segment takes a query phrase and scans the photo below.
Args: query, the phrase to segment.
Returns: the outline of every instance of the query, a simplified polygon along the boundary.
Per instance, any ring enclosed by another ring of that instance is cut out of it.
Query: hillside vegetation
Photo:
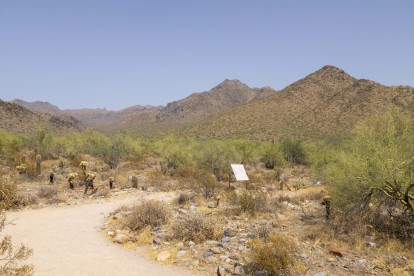
[[[0,129],[16,133],[24,134],[36,132],[39,129],[43,129],[48,132],[57,134],[60,133],[65,133],[75,131],[80,131],[83,127],[79,121],[72,117],[64,115],[59,116],[43,113],[35,113],[17,104],[5,102],[0,99]]]
[[[352,77],[340,69],[333,66],[326,66],[276,93],[268,96],[231,109],[210,117],[206,120],[180,130],[181,134],[203,138],[224,138],[275,139],[294,138],[299,139],[334,138],[349,136],[349,132],[356,123],[375,114],[379,114],[392,107],[397,107],[407,110],[414,110],[414,88],[405,86],[389,87],[364,79],[359,80]]]

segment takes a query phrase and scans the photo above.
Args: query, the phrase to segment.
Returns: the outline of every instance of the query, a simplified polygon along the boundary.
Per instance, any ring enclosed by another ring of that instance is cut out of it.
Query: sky
[[[0,100],[11,100],[17,98],[29,101],[47,101],[61,108],[105,108],[116,110],[133,105],[164,105],[169,102],[181,99],[195,92],[207,91],[226,79],[238,79],[251,87],[270,86],[279,90],[328,64],[337,66],[356,78],[370,79],[385,85],[414,85],[414,0],[350,0],[344,1],[322,0],[291,0],[287,1],[267,0],[83,0],[0,0]]]

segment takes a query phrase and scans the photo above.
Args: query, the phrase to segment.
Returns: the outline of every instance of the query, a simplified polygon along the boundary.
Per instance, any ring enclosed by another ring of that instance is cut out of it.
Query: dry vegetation
[[[133,247],[144,245],[150,257],[162,262],[174,263],[210,275],[217,272],[221,275],[241,274],[266,275],[312,275],[323,271],[330,275],[362,275],[371,273],[379,275],[408,275],[413,272],[413,191],[411,180],[414,134],[410,117],[394,110],[354,128],[353,137],[344,143],[311,142],[303,143],[298,140],[287,140],[264,143],[241,140],[207,140],[201,141],[173,137],[151,140],[122,135],[105,136],[91,131],[58,137],[40,131],[33,136],[17,136],[1,132],[0,147],[1,165],[0,200],[2,209],[42,207],[47,204],[77,204],[99,198],[119,196],[138,192],[151,194],[161,191],[175,191],[176,199],[167,202],[147,201],[115,210],[108,219],[105,231],[115,242]],[[251,181],[236,182],[229,169],[230,163],[243,163]],[[84,186],[91,175],[95,176],[93,184],[97,189],[84,195]],[[109,178],[114,177],[114,189],[109,189]],[[51,171],[54,175],[54,183],[49,183]],[[69,180],[75,186],[70,190]]]

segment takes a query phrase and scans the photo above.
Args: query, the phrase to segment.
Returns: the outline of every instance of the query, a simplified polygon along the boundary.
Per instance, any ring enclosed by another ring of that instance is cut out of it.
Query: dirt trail
[[[171,267],[158,264],[141,256],[138,252],[126,249],[107,240],[100,230],[105,220],[104,216],[123,204],[131,203],[143,197],[142,193],[121,199],[102,200],[88,204],[60,207],[48,207],[36,210],[26,210],[18,212],[11,212],[7,214],[7,221],[14,220],[15,225],[8,225],[2,234],[8,234],[12,236],[13,244],[17,245],[23,243],[35,250],[33,255],[28,262],[35,266],[35,275],[147,275],[194,275],[194,272],[186,271]],[[148,194],[160,200],[167,200],[172,196],[164,193]]]

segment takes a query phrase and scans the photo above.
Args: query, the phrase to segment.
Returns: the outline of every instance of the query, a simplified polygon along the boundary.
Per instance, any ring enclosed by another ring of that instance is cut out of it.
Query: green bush
[[[289,139],[287,139],[282,142],[281,147],[285,160],[291,163],[296,164],[305,164],[306,162],[305,157],[306,157],[304,149],[301,141],[299,140],[293,141]]]
[[[266,168],[270,169],[274,169],[276,166],[280,166],[284,163],[283,156],[280,146],[277,144],[267,143],[262,146],[262,151],[261,160],[264,164]]]
[[[355,127],[351,139],[337,155],[336,160],[327,167],[328,186],[333,205],[337,211],[344,210],[342,216],[349,214],[356,218],[360,218],[367,212],[376,212],[376,215],[364,216],[372,219],[389,214],[389,221],[400,221],[401,223],[395,230],[397,235],[403,237],[414,237],[414,185],[413,181],[414,155],[414,135],[412,117],[395,110],[391,110],[384,114],[375,117],[369,121],[362,123]]]

